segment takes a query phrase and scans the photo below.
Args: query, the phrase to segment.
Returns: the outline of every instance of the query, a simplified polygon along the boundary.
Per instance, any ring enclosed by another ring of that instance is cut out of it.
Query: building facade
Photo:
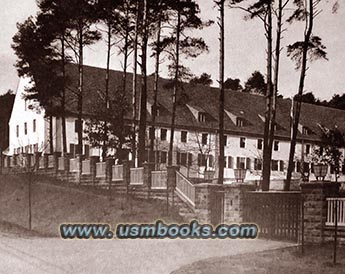
[[[191,177],[203,178],[206,171],[217,173],[219,144],[218,139],[218,102],[217,89],[198,85],[185,84],[180,95],[181,99],[177,107],[176,126],[174,137],[173,163],[182,167],[187,175]],[[262,166],[263,134],[265,101],[263,96],[227,90],[225,100],[225,180],[234,180],[234,169],[239,168],[247,169],[247,180],[260,180]],[[22,78],[19,84],[9,125],[10,129],[10,141],[9,154],[32,153],[38,152],[49,153],[62,151],[62,142],[61,119],[53,116],[53,143],[54,151],[49,151],[49,121],[44,111],[37,102],[25,100],[25,87],[29,85],[29,80]],[[336,126],[345,132],[345,111],[313,105],[303,103],[295,156],[295,177],[298,177],[301,170],[312,171],[312,161],[311,157],[314,147],[320,145],[321,125],[331,128]],[[160,80],[158,99],[158,108],[154,131],[152,130],[153,78],[149,76],[147,112],[147,145],[150,138],[154,138],[154,150],[156,169],[165,169],[168,159],[168,150],[171,131],[170,127],[172,103],[171,90],[163,85],[169,81],[165,79]],[[291,99],[279,99],[277,109],[276,134],[273,146],[271,167],[272,171],[272,179],[280,179],[285,178],[287,168],[290,145],[290,123]],[[86,66],[84,72],[85,81],[84,110],[86,121],[94,109],[93,102],[98,95],[103,86],[104,70]],[[70,94],[68,98],[66,122],[68,153],[73,156],[76,152],[77,140],[76,108],[75,101]],[[98,156],[102,153],[99,148],[90,147],[88,143],[84,140],[83,153],[87,158],[89,155]],[[110,86],[115,87],[122,79],[121,72],[112,71],[110,75]],[[76,88],[77,76],[77,68],[71,64],[67,71],[73,80],[70,89]]]

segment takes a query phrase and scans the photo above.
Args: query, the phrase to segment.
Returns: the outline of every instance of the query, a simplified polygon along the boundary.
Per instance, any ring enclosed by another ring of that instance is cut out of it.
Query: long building
[[[201,85],[184,84],[179,91],[176,115],[176,127],[174,137],[174,144],[173,163],[184,167],[186,174],[191,177],[205,177],[205,171],[217,172],[218,146],[218,89]],[[247,169],[247,178],[254,179],[260,179],[262,164],[263,139],[265,100],[263,96],[241,92],[226,90],[225,95],[225,153],[226,159],[225,180],[232,180],[234,176],[234,168],[242,168]],[[37,102],[24,100],[25,89],[29,84],[28,79],[22,78],[19,84],[12,113],[9,124],[10,130],[10,141],[9,154],[31,153],[38,152],[49,153],[49,123],[44,111]],[[336,126],[345,133],[345,111],[311,104],[302,104],[302,108],[295,157],[295,172],[294,176],[298,176],[301,169],[312,171],[312,161],[311,157],[314,147],[320,144],[322,132],[319,125],[331,128]],[[154,79],[151,75],[148,79],[147,125],[147,146],[150,134],[155,136],[154,144],[156,168],[164,169],[167,163],[170,134],[170,126],[172,114],[172,89],[168,79],[160,79],[159,87],[157,117],[155,124],[155,131],[150,130],[152,123],[153,89]],[[279,98],[277,104],[276,132],[273,146],[272,161],[272,178],[285,178],[287,167],[291,132],[290,128],[291,100]],[[105,84],[105,69],[85,66],[84,73],[83,116],[85,121],[94,114],[104,98],[102,94]],[[74,156],[77,150],[77,100],[76,93],[78,86],[78,70],[76,65],[68,65],[67,70],[68,79],[66,111],[66,118],[68,153]],[[54,152],[62,152],[62,141],[61,118],[53,116],[53,142]],[[115,98],[118,89],[122,87],[123,75],[121,71],[110,71],[110,98]],[[84,140],[83,153],[86,157],[90,155],[100,156],[100,148],[91,147]],[[127,80],[128,100],[132,100],[132,75],[128,74]],[[130,111],[125,117],[130,124],[132,115]],[[328,174],[332,174],[331,166]]]

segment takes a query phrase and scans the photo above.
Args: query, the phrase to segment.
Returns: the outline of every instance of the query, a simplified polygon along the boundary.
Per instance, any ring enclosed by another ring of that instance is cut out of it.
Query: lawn
[[[44,235],[53,236],[59,236],[59,225],[62,223],[108,223],[113,227],[119,223],[126,223],[143,222],[150,223],[154,222],[158,219],[162,219],[167,222],[181,221],[177,216],[166,216],[164,202],[149,200],[142,200],[129,198],[124,195],[108,195],[107,191],[96,190],[91,187],[87,188],[65,184],[55,180],[42,177],[38,177],[33,179],[31,200],[32,202],[32,229]],[[28,176],[22,175],[0,175],[0,221],[9,224],[14,224],[20,227],[28,228],[29,220],[29,213]]]
[[[294,273],[299,274],[306,274],[345,273],[345,247],[339,247],[337,264],[334,267],[332,256],[332,245],[327,245],[323,246],[307,246],[303,256],[297,247],[240,255],[229,257],[224,257],[212,258],[196,262],[190,265],[185,266],[173,272],[172,274],[221,274],[225,273],[229,274],[242,273],[249,274],[253,273],[282,274]]]

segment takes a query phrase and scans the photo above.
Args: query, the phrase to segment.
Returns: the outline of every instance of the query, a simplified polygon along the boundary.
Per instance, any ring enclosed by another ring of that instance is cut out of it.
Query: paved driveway
[[[223,256],[247,253],[292,246],[291,244],[271,241],[259,240],[183,240],[179,239],[175,240],[166,239],[160,240],[64,240],[57,238],[17,238],[0,236],[0,272],[4,274],[11,273],[32,273],[36,274],[45,273],[148,273],[157,273],[161,274],[168,273],[186,264],[211,257]]]

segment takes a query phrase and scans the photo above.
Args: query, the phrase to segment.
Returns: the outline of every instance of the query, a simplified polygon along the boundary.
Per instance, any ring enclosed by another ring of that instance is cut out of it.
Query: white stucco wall
[[[15,149],[20,147],[24,147],[29,145],[33,145],[37,144],[39,151],[43,151],[47,145],[45,141],[47,130],[47,122],[44,118],[44,110],[38,106],[38,102],[29,101],[25,101],[23,97],[25,93],[25,87],[28,87],[30,84],[28,78],[21,78],[18,86],[11,116],[9,123],[9,139],[9,153],[13,154]],[[33,121],[36,120],[36,130],[37,131],[33,132]],[[27,123],[27,134],[25,134],[24,129],[24,124]],[[17,126],[19,126],[19,137],[17,137]],[[35,107],[31,109],[30,105]]]

